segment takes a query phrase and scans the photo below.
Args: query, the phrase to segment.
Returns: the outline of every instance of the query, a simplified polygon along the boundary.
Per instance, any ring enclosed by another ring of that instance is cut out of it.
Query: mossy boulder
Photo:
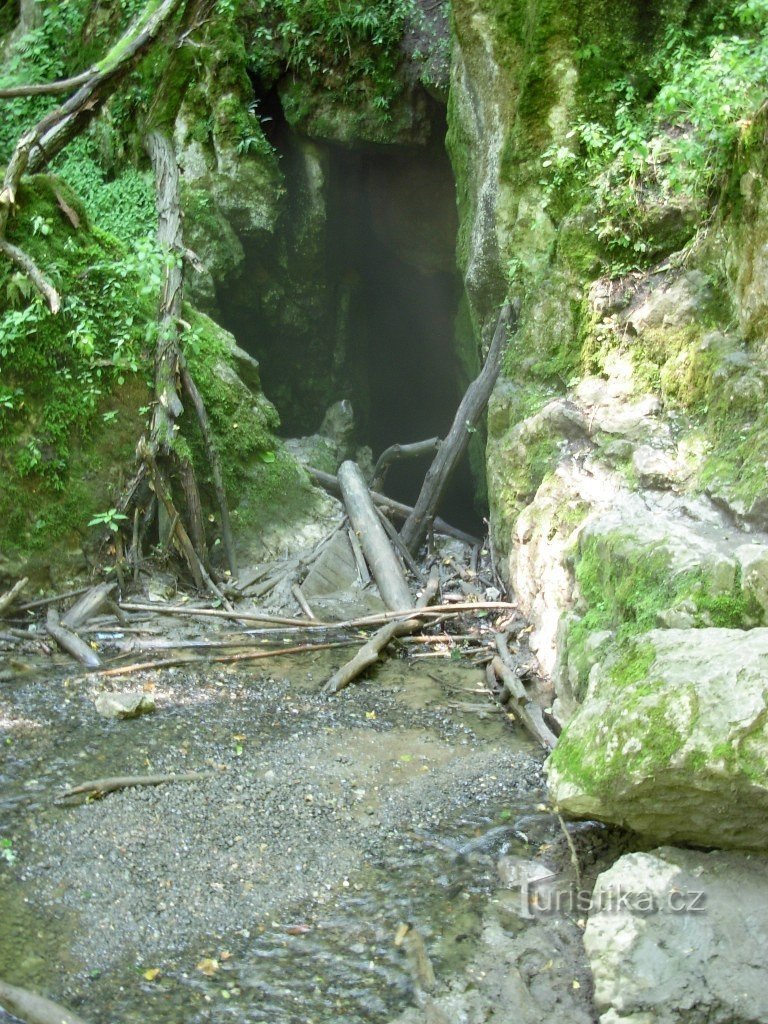
[[[588,699],[571,719],[546,765],[552,800],[564,814],[616,823],[656,840],[731,848],[765,850],[768,840],[768,629],[740,630],[711,628],[695,630],[653,630],[637,637],[596,664],[591,672]]]

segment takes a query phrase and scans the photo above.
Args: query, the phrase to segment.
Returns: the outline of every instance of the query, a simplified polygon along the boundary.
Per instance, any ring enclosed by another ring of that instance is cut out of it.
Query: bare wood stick
[[[382,487],[388,471],[394,461],[409,458],[415,458],[438,450],[441,442],[437,436],[423,441],[405,444],[394,444],[383,451],[379,457],[375,466],[371,488],[378,491]]]
[[[460,403],[450,429],[428,471],[413,511],[404,524],[401,533],[402,540],[411,552],[415,552],[425,535],[429,522],[435,513],[449,479],[467,447],[472,432],[486,406],[501,368],[502,355],[507,341],[508,329],[516,324],[518,309],[507,302],[501,311],[488,354],[480,374],[470,385]]]
[[[439,586],[439,572],[433,567],[428,583],[417,603],[417,610],[421,613],[404,620],[395,620],[382,627],[360,649],[355,656],[332,675],[325,685],[323,692],[333,695],[345,688],[363,672],[378,660],[382,652],[394,638],[413,633],[423,625],[423,611],[437,593]]]
[[[174,773],[153,775],[120,777],[111,777],[88,781],[63,792],[56,799],[56,803],[81,795],[92,795],[96,797],[102,797],[112,792],[143,786],[154,786],[167,783],[196,781],[210,776],[211,772],[194,772],[179,774]]]
[[[57,614],[53,609],[49,609],[46,624],[46,629],[48,633],[64,651],[88,668],[93,669],[101,666],[101,661],[95,651],[91,648],[74,633],[64,628],[59,624]]]
[[[133,561],[133,577],[134,583],[138,583],[140,575],[141,555],[141,546],[139,524],[140,526],[140,512],[138,504],[134,507],[133,520],[132,555]]]
[[[61,626],[71,630],[76,630],[94,616],[110,601],[111,597],[117,586],[116,582],[104,582],[93,587],[77,600],[61,619]]]
[[[536,741],[549,750],[553,750],[558,740],[545,723],[540,707],[529,697],[520,681],[505,663],[498,654],[491,661],[491,667],[500,680],[505,684],[510,694],[509,701],[512,705],[515,713],[523,725]]]
[[[44,598],[38,599],[17,607],[17,611],[24,611],[31,610],[42,607],[75,597],[87,592],[91,587],[85,586],[64,593]]]
[[[231,611],[209,608],[192,608],[181,606],[121,602],[120,607],[124,610],[183,616],[195,616],[217,618],[246,622],[273,623],[278,626],[298,626],[308,629],[320,629],[333,630],[355,628],[385,623],[397,618],[407,618],[412,609],[402,609],[392,612],[385,612],[340,622],[321,622],[316,625],[310,625],[303,619],[273,616],[266,613]],[[510,602],[496,601],[479,601],[437,605],[424,609],[423,614],[432,617],[438,618],[447,614],[451,615],[467,612],[500,611],[516,610],[518,606]]]
[[[364,587],[370,583],[371,577],[358,537],[353,529],[349,528],[347,532],[357,567],[361,585]]]
[[[61,309],[61,298],[58,292],[34,261],[28,254],[2,237],[0,237],[0,251],[26,274],[47,302],[51,313],[56,314]]]
[[[287,647],[278,647],[266,650],[261,648],[257,651],[248,651],[237,654],[216,656],[205,658],[179,657],[151,660],[112,668],[102,669],[98,674],[103,677],[112,677],[132,674],[136,672],[183,665],[193,666],[198,665],[203,666],[211,663],[226,664],[279,657],[347,646],[357,642],[354,640],[342,640],[320,643],[311,643]]]
[[[405,564],[411,571],[415,577],[420,583],[424,582],[424,575],[416,561],[403,543],[399,535],[391,522],[381,508],[376,507],[376,510],[380,520],[393,546],[400,556]]]
[[[341,465],[338,472],[339,483],[352,527],[358,536],[366,558],[385,604],[391,610],[412,606],[412,598],[400,563],[380,523],[373,503],[361,472],[356,463],[348,460]]]
[[[293,594],[302,610],[308,618],[314,621],[317,621],[317,617],[312,610],[299,584],[295,583],[291,589]]]
[[[44,997],[25,989],[0,981],[0,1006],[30,1024],[86,1024],[83,1019],[60,1005]]]
[[[370,491],[371,497],[375,504],[403,519],[407,519],[409,515],[413,512],[413,508],[376,491]],[[471,546],[480,543],[479,539],[447,523],[437,516],[433,521],[435,532],[447,536],[453,537]],[[340,490],[338,477],[308,466],[305,470],[313,481],[334,495],[340,495]]]
[[[6,610],[10,608],[24,589],[29,581],[26,576],[16,582],[10,590],[0,596],[0,616],[4,614]]]

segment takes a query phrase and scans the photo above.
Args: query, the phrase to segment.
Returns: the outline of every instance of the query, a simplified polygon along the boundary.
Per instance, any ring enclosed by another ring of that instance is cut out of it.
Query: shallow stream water
[[[133,721],[106,721],[96,714],[92,698],[108,684],[97,675],[78,675],[51,663],[13,665],[0,686],[1,772],[0,835],[10,841],[13,863],[0,862],[0,978],[53,997],[92,1022],[337,1022],[387,1022],[418,997],[418,970],[401,939],[406,925],[422,940],[438,979],[469,970],[485,908],[499,897],[498,856],[505,851],[532,856],[553,837],[557,824],[545,808],[539,755],[483,697],[481,672],[449,661],[390,661],[366,681],[329,700],[318,689],[342,655],[325,652],[260,664],[259,670],[197,667],[151,671],[109,684],[110,689],[150,691],[158,711]],[[192,770],[211,773],[198,782],[128,790],[76,807],[55,806],[53,796],[69,785],[104,776]],[[509,928],[523,927],[512,913]]]

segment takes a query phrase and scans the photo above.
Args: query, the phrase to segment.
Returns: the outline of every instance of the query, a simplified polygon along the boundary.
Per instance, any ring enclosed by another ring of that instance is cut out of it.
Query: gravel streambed
[[[557,825],[545,807],[540,754],[512,733],[500,716],[446,708],[448,700],[478,703],[479,672],[446,662],[426,672],[392,660],[370,680],[329,701],[317,692],[334,657],[317,653],[267,671],[165,669],[131,677],[128,688],[153,692],[157,713],[131,721],[106,722],[94,714],[93,697],[105,687],[97,676],[41,678],[35,671],[2,685],[2,724],[7,738],[0,829],[13,838],[14,863],[0,866],[0,977],[56,997],[93,1022],[132,1021],[385,1022],[414,1001],[412,970],[392,941],[399,925],[409,921],[424,935],[439,974],[466,970],[488,926],[483,914],[498,885],[495,849],[464,859],[451,852],[500,824],[523,819],[535,849],[557,841]],[[70,809],[52,806],[53,792],[93,777],[163,772],[208,771],[200,781],[129,790]],[[530,855],[532,848],[510,836],[504,846]],[[569,978],[581,954],[574,943]]]

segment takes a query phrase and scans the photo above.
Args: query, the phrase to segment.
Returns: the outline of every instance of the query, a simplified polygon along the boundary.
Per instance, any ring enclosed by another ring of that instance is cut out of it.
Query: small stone
[[[147,694],[141,693],[130,693],[111,692],[99,694],[94,701],[96,710],[102,717],[117,719],[125,719],[136,718],[143,714],[154,712],[156,708],[154,698]]]

